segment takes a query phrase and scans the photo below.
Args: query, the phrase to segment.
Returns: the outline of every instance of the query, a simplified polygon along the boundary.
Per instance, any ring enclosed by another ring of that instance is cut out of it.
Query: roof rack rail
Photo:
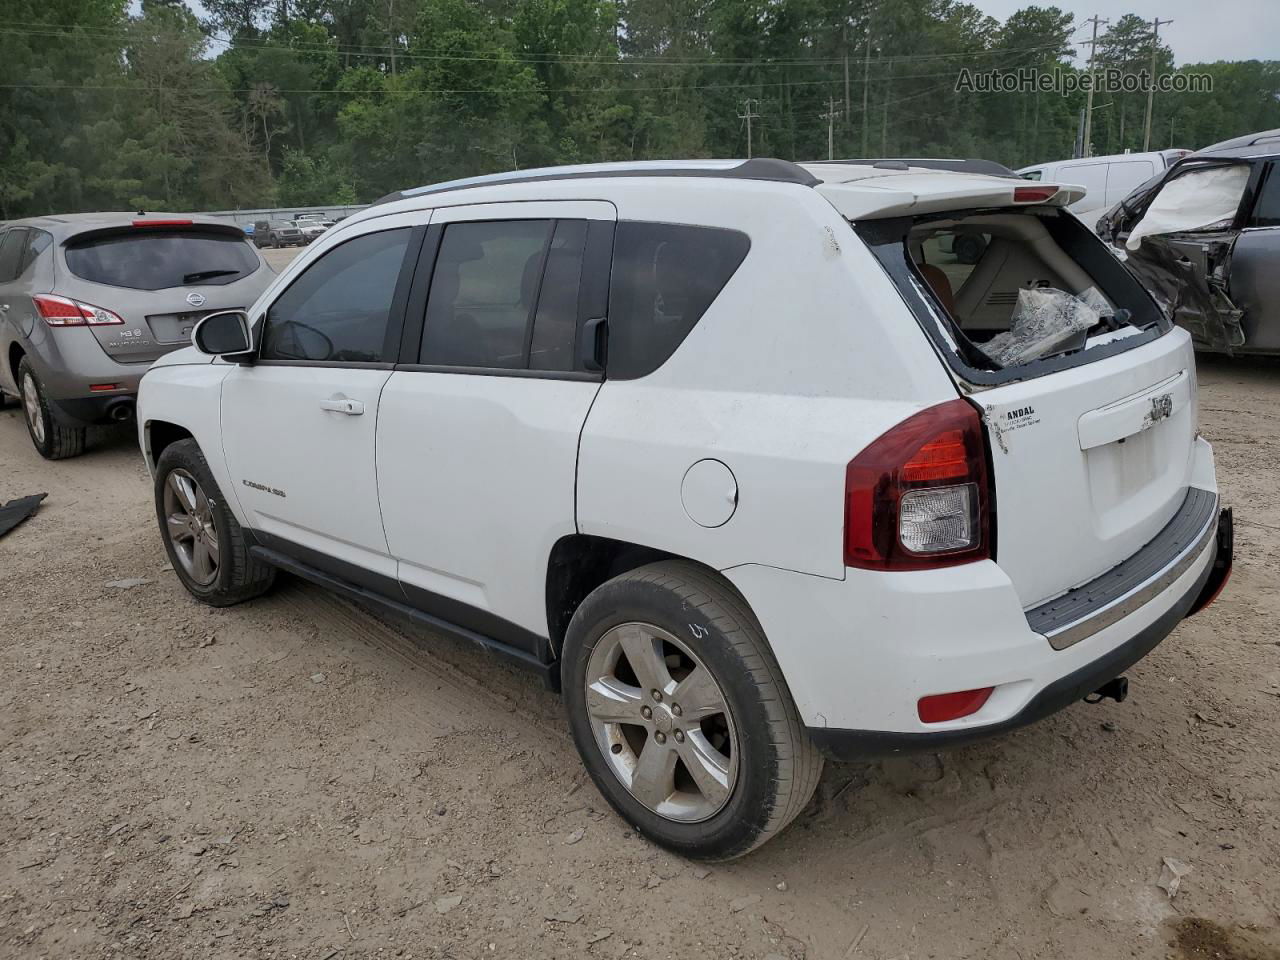
[[[878,166],[882,164],[904,164],[910,167],[1017,178],[1018,174],[1011,169],[994,161],[976,158],[953,159],[891,157],[889,158],[860,158],[825,161],[812,161],[816,164],[832,163],[837,164]]]
[[[579,179],[646,177],[695,177],[749,180],[788,183],[811,187],[822,182],[796,163],[780,159],[759,157],[746,160],[641,161],[622,163],[605,163],[539,168],[486,175],[450,181],[394,192],[375,201],[375,205],[403,199],[483,186]]]

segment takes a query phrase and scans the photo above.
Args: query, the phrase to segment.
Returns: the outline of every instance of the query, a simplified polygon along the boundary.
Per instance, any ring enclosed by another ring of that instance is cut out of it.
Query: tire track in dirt
[[[402,697],[390,700],[384,705],[402,718],[420,724],[427,714],[454,728],[467,725],[492,726],[518,736],[531,731],[560,745],[572,745],[562,721],[557,696],[542,689],[534,675],[516,672],[491,654],[409,623],[402,626],[337,595],[310,584],[294,583],[276,591],[277,598],[331,641],[359,642],[389,657],[392,662],[412,669],[421,680],[422,698],[416,703],[406,704]]]

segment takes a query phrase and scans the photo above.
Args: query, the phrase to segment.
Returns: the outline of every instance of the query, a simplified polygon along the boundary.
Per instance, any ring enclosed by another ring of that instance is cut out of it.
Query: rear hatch
[[[121,363],[146,363],[189,343],[194,324],[211,312],[249,307],[273,276],[240,230],[229,225],[140,219],[129,225],[96,230],[71,237],[65,244],[56,292],[115,313],[124,323],[97,323],[89,327],[106,353]]]
[[[881,262],[964,393],[983,411],[991,450],[996,524],[995,557],[1028,608],[1099,576],[1142,548],[1171,520],[1185,498],[1191,474],[1197,414],[1194,357],[1188,335],[1170,324],[1138,282],[1080,222],[1051,201],[1054,185],[1023,204],[1012,204],[1012,183],[1000,206],[986,195],[979,207],[956,195],[918,215],[860,220],[854,226]]]

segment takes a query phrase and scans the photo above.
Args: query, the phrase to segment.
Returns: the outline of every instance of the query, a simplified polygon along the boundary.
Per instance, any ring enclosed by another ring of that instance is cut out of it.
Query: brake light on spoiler
[[[51,327],[93,326],[121,324],[125,322],[119,315],[107,309],[56,295],[40,294],[32,297],[33,302],[42,319]]]
[[[136,219],[131,222],[133,227],[143,228],[148,227],[165,227],[188,226],[194,225],[192,219]]]
[[[1055,185],[1016,187],[1013,192],[1013,202],[1018,203],[1045,203],[1050,201],[1059,193],[1061,188]]]

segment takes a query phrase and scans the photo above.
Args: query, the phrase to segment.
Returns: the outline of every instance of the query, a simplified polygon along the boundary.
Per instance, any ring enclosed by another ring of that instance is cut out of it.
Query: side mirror
[[[192,332],[192,341],[197,350],[205,354],[215,356],[224,356],[249,353],[252,349],[252,345],[248,315],[242,311],[232,310],[209,314],[198,322]]]

